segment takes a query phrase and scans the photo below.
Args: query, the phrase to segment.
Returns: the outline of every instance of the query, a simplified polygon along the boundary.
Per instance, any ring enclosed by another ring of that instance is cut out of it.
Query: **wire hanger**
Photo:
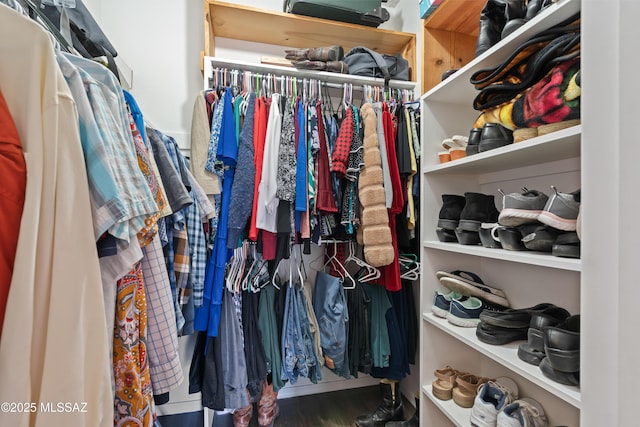
[[[366,269],[366,275],[358,277],[360,282],[367,282],[375,280],[381,277],[381,273],[380,270],[372,266],[362,259],[356,256],[356,243],[352,239],[349,243],[349,255],[344,262],[345,266],[350,262],[353,262],[360,267]]]

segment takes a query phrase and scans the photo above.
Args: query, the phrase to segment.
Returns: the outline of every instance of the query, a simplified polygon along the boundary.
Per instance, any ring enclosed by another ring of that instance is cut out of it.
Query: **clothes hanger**
[[[355,280],[349,272],[337,257],[337,242],[334,240],[333,245],[334,251],[325,264],[323,269],[331,263],[334,269],[340,276],[342,280],[343,286],[346,289],[355,289]],[[345,285],[346,281],[350,281],[350,285]]]
[[[351,240],[349,242],[349,255],[345,261],[345,267],[349,262],[353,262],[361,268],[365,269],[366,273],[365,275],[360,277],[359,280],[362,282],[367,282],[378,279],[381,275],[380,270],[372,266],[365,261],[355,255],[356,253],[356,246],[355,241]]]

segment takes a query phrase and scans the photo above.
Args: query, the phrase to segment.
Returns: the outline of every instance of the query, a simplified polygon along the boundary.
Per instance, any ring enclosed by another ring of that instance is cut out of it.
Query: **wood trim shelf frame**
[[[347,51],[356,46],[362,45],[379,52],[393,55],[398,52],[409,62],[410,78],[416,73],[416,34],[387,30],[352,24],[279,12],[213,0],[205,0],[204,5],[205,27],[205,47],[204,56],[215,56],[215,37],[221,37],[291,47],[311,47],[341,45]]]
[[[478,32],[480,12],[487,0],[444,0],[438,7],[423,23],[423,38],[422,91],[425,92],[437,85],[441,80],[442,73],[447,70],[461,68],[474,59],[476,41]]]

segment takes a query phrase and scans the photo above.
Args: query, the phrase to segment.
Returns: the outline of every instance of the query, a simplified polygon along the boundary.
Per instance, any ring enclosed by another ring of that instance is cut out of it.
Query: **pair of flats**
[[[495,381],[491,378],[481,377],[470,373],[456,370],[449,365],[444,368],[438,369],[434,373],[436,378],[432,384],[433,395],[440,400],[449,400],[453,399],[458,406],[465,408],[471,408],[475,400],[478,388],[483,384],[489,381]]]

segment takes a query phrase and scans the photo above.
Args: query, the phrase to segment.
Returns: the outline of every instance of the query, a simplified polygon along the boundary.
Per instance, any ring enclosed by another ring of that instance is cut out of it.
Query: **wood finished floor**
[[[347,427],[354,426],[355,418],[359,415],[373,411],[380,402],[379,388],[375,386],[320,394],[297,397],[279,400],[280,415],[276,421],[274,427]],[[233,418],[231,414],[223,414],[214,416],[213,427],[233,427]],[[413,406],[405,398],[405,418],[409,418],[413,413]],[[257,409],[254,405],[254,411],[250,427],[257,427]]]

